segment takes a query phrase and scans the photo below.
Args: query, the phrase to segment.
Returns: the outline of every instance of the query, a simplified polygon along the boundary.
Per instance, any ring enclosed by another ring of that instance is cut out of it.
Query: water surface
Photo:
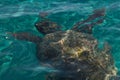
[[[33,43],[24,41],[16,40],[9,35],[8,32],[19,32],[17,31],[24,32],[30,32],[36,35],[42,36],[41,35],[36,29],[33,24],[39,19],[39,13],[41,12],[45,12],[49,13],[49,14],[48,18],[52,20],[57,22],[57,23],[62,25],[64,30],[71,28],[74,23],[80,20],[82,20],[88,17],[95,9],[102,8],[106,8],[106,17],[104,23],[95,27],[94,30],[94,36],[98,39],[100,44],[104,44],[102,43],[107,42],[111,45],[112,49],[112,54],[115,61],[115,65],[117,66],[118,70],[118,76],[120,73],[120,35],[120,0],[102,0],[98,1],[94,0],[0,0],[0,80],[44,80],[44,74],[49,73],[47,72],[55,71],[54,69],[47,67],[46,67],[40,63],[37,59],[35,54],[36,54],[35,44]]]

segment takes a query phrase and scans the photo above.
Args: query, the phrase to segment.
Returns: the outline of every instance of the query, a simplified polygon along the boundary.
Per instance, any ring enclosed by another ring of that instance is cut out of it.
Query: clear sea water
[[[107,42],[111,45],[112,49],[112,55],[115,61],[115,65],[117,66],[118,70],[118,75],[120,75],[120,0],[0,0],[0,80],[45,80],[44,75],[49,72],[54,71],[54,70],[41,64],[40,63],[37,59],[35,54],[36,54],[35,44],[33,43],[24,41],[16,40],[9,35],[8,32],[30,32],[36,35],[42,36],[41,35],[36,29],[35,30],[34,24],[39,18],[39,13],[41,12],[45,12],[49,13],[49,14],[48,18],[62,25],[64,29],[69,29],[74,23],[87,17],[96,9],[102,8],[106,7],[106,17],[104,23],[100,25],[96,26],[95,26],[93,35],[97,38],[100,44],[104,44],[102,43]]]

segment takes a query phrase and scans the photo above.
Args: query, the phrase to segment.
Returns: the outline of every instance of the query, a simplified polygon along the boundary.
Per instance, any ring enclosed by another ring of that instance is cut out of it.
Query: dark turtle
[[[94,26],[103,22],[104,20],[105,13],[105,9],[98,9],[100,10],[95,10],[93,14],[88,17],[88,19],[76,23],[71,30],[63,31],[62,31],[60,26],[56,23],[49,20],[45,20],[45,19],[35,24],[35,26],[39,32],[40,32],[45,35],[43,38],[36,36],[34,36],[28,33],[14,33],[13,36],[18,39],[23,40],[30,41],[37,44],[37,56],[40,61],[46,63],[48,63],[56,69],[60,71],[58,72],[52,72],[48,74],[46,80],[109,80],[110,76],[115,76],[117,71],[116,71],[113,60],[110,54],[109,55],[110,51],[108,45],[105,44],[103,49],[100,49],[97,47],[98,43],[96,39],[92,36],[92,30]]]

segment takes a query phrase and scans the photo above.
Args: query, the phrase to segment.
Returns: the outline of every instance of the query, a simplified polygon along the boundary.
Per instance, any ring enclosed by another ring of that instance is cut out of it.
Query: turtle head
[[[57,23],[49,21],[43,21],[35,23],[35,26],[37,30],[43,34],[47,34],[52,33],[56,31],[59,31],[60,29],[60,27]]]

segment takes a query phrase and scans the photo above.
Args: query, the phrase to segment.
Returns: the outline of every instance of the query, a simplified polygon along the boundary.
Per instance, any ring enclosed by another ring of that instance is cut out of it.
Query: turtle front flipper
[[[73,26],[72,30],[79,31],[77,32],[82,32],[90,34],[92,34],[92,28],[96,25],[101,24],[104,20],[105,12],[105,8],[103,8],[101,9],[95,10],[92,15],[89,16],[86,20],[78,22]]]
[[[25,32],[19,32],[17,33],[11,33],[13,37],[14,37],[19,40],[29,41],[34,43],[38,43],[42,41],[42,38],[38,37],[40,36],[35,36],[35,35]]]

